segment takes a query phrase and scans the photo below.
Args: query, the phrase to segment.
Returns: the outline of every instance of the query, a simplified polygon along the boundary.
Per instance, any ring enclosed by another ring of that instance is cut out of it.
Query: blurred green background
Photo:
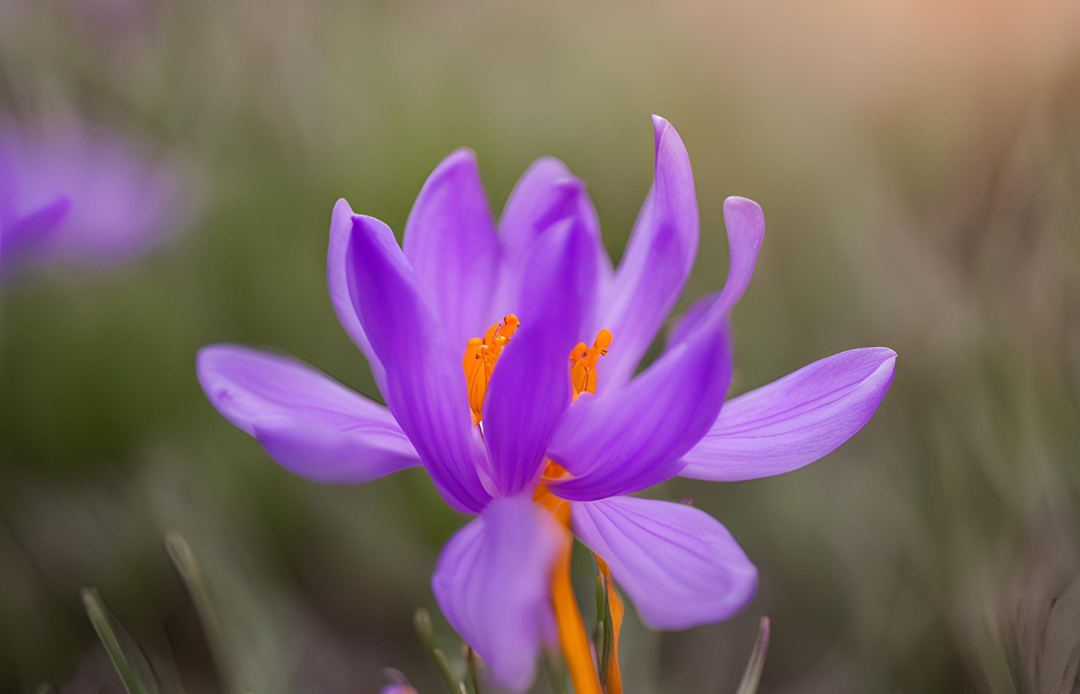
[[[678,127],[694,165],[703,227],[699,258],[678,310],[722,284],[728,259],[720,205],[727,195],[751,196],[765,209],[768,230],[754,282],[735,312],[736,393],[764,384],[816,359],[853,347],[885,345],[900,353],[896,381],[874,420],[852,442],[813,466],[779,478],[725,485],[678,480],[654,491],[663,498],[687,497],[727,525],[762,572],[760,593],[745,614],[729,622],[675,634],[650,633],[630,615],[622,651],[628,692],[732,692],[764,614],[772,618],[773,636],[761,692],[1070,692],[1080,648],[1080,9],[1066,0],[881,0],[573,3],[232,0],[8,0],[0,3],[0,114],[26,122],[59,112],[156,138],[193,166],[198,220],[150,257],[111,272],[40,272],[0,294],[0,691],[21,691],[49,681],[65,692],[121,691],[81,607],[78,588],[95,586],[153,664],[165,692],[376,692],[385,666],[401,668],[424,694],[442,690],[437,673],[411,631],[414,608],[434,605],[428,582],[441,543],[466,521],[443,505],[423,473],[413,470],[360,487],[324,487],[290,475],[211,409],[194,379],[194,354],[205,343],[232,341],[283,349],[376,398],[366,363],[335,320],[324,284],[330,208],[339,196],[401,232],[415,193],[441,157],[463,144],[477,151],[494,211],[535,157],[555,154],[588,182],[612,257],[618,258],[652,176],[651,112]],[[162,547],[168,530],[183,533],[205,566],[219,611],[231,683],[221,688],[191,607]],[[585,614],[591,616],[589,562],[578,561]],[[440,622],[439,642],[457,659],[457,638]]]

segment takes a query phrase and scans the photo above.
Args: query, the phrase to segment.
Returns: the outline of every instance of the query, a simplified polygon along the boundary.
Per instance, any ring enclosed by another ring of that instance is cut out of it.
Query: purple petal
[[[416,449],[423,464],[450,505],[459,510],[478,513],[490,499],[476,471],[485,463],[485,452],[478,433],[471,423],[465,378],[461,366],[461,351],[449,347],[440,321],[417,285],[412,272],[391,231],[385,224],[371,217],[355,216],[349,250],[348,278],[352,301],[371,346],[385,370],[383,393],[390,410]]]
[[[610,291],[609,303],[602,312],[601,325],[612,331],[613,339],[598,386],[599,392],[617,389],[627,382],[678,298],[692,266],[698,244],[699,220],[690,162],[681,138],[667,121],[654,115],[656,152],[654,184],[641,211]]]
[[[662,482],[676,475],[683,466],[682,456],[694,446],[709,429],[720,410],[731,377],[731,353],[726,326],[723,321],[714,321],[684,342],[668,350],[659,360],[619,392],[578,401],[564,416],[549,447],[548,455],[575,476],[567,481],[549,484],[550,489],[561,498],[588,501],[634,492]]]
[[[398,684],[386,685],[380,690],[379,694],[416,694],[416,690],[407,685]]]
[[[442,551],[432,581],[434,593],[447,620],[488,665],[495,683],[514,691],[523,691],[532,682],[545,624],[550,620],[550,571],[560,545],[562,530],[546,511],[525,498],[497,498],[492,501],[480,516],[454,535]]]
[[[482,335],[489,326],[491,306],[499,275],[500,259],[499,243],[480,177],[475,155],[471,150],[463,149],[450,154],[431,174],[417,198],[406,225],[404,251],[415,272],[415,280],[441,318],[451,345],[463,354],[468,340]]]
[[[562,161],[550,157],[537,160],[519,180],[511,194],[503,213],[499,226],[503,252],[503,275],[499,295],[499,315],[518,311],[517,301],[525,268],[534,244],[544,231],[566,219],[576,217],[588,232],[596,247],[597,271],[599,278],[598,291],[604,291],[611,279],[612,271],[611,261],[601,243],[599,220],[583,181],[574,177]]]
[[[386,372],[371,347],[352,302],[348,277],[348,251],[353,225],[353,211],[345,199],[339,199],[333,209],[331,224],[327,265],[327,277],[329,294],[337,317],[347,333],[365,356],[371,369],[377,385],[382,392]]]
[[[546,449],[556,426],[572,399],[568,357],[592,313],[590,307],[596,296],[596,246],[582,225],[575,220],[567,220],[547,232],[537,244],[523,276],[529,291],[524,293],[519,315],[521,326],[500,357],[490,384],[483,410],[484,433],[491,462],[491,475],[498,490],[506,496],[534,487],[542,469]]]
[[[724,213],[729,243],[730,265],[724,286],[720,292],[707,295],[696,301],[682,318],[668,341],[669,346],[680,342],[705,322],[711,314],[727,315],[744,293],[750,282],[765,232],[764,218],[760,206],[748,199],[730,196],[724,203]]]
[[[680,630],[727,619],[744,609],[754,597],[757,584],[757,570],[724,526],[704,512],[687,505],[630,497],[617,497],[601,501],[573,504],[571,517],[574,534],[609,564],[614,580],[631,598],[643,622],[654,629]]]
[[[234,345],[215,345],[201,349],[197,358],[197,371],[200,383],[214,407],[228,420],[257,439],[274,459],[292,472],[316,481],[334,483],[362,483],[420,463],[415,451],[388,410],[341,385],[320,372],[296,360]]]
[[[717,420],[708,433],[683,459],[687,464],[680,474],[686,477],[719,481],[749,480],[789,472],[813,462],[834,450],[861,429],[871,417],[891,384],[895,369],[896,353],[886,348],[867,348],[840,353],[809,365],[773,383],[740,396],[725,404]]]

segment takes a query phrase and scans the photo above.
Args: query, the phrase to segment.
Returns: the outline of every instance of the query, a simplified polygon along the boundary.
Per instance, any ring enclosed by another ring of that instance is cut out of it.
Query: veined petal
[[[503,270],[500,291],[500,307],[497,315],[518,310],[517,303],[524,269],[534,244],[544,231],[568,218],[577,218],[586,230],[596,247],[596,256],[599,292],[605,291],[613,273],[611,262],[601,242],[599,220],[583,181],[573,176],[564,163],[556,158],[546,157],[536,161],[522,176],[511,193],[500,220],[499,229],[503,250]]]
[[[658,629],[679,630],[730,618],[746,607],[754,596],[757,584],[757,570],[723,525],[704,512],[687,505],[629,497],[617,497],[600,501],[573,504],[571,517],[574,534],[608,563],[615,581],[630,597],[644,623]]]
[[[465,380],[462,375],[460,353],[448,345],[440,320],[417,285],[412,270],[397,244],[392,232],[385,224],[371,217],[355,216],[349,250],[348,277],[351,299],[373,350],[385,369],[383,391],[388,407],[416,449],[423,464],[450,505],[466,512],[479,512],[491,498],[479,479],[478,468],[485,463],[485,452],[476,430],[472,427]]]
[[[348,276],[348,251],[353,225],[354,212],[345,199],[339,199],[334,207],[331,221],[327,268],[328,290],[336,314],[342,326],[367,359],[377,385],[382,392],[385,377],[385,370],[373,350],[354,307],[351,297]]]
[[[600,392],[618,389],[631,378],[639,362],[680,295],[693,263],[698,244],[699,218],[690,161],[682,141],[675,129],[664,119],[653,116],[656,150],[656,172],[653,186],[639,215],[623,258],[618,266],[600,324],[611,331],[614,338],[604,366],[604,376],[598,387]]]
[[[731,377],[731,351],[725,321],[713,321],[682,343],[666,351],[658,361],[619,392],[579,400],[564,416],[549,447],[548,456],[574,475],[566,481],[552,481],[548,485],[553,494],[566,499],[585,501],[631,493],[662,482],[676,475],[684,464],[681,459],[706,433],[718,414]]]
[[[596,246],[581,223],[575,219],[569,219],[550,230],[537,242],[523,276],[525,288],[519,315],[522,324],[504,351],[494,371],[483,409],[484,432],[491,467],[490,474],[498,490],[505,495],[513,495],[533,487],[542,470],[546,449],[557,424],[572,400],[572,389],[569,374],[568,357],[591,316],[590,308],[596,296]]]
[[[809,464],[833,451],[857,432],[868,422],[891,384],[895,370],[896,353],[886,348],[868,348],[844,352],[813,363],[773,383],[735,398],[725,404],[716,422],[705,436],[683,459],[686,464],[680,476],[719,481],[749,480],[784,473]]]
[[[475,154],[471,150],[462,149],[453,153],[437,166],[420,191],[407,221],[404,239],[404,251],[415,273],[415,280],[441,318],[451,344],[463,351],[468,340],[483,333],[489,326],[490,308],[499,276],[500,250],[495,227],[481,181]]]
[[[200,383],[214,407],[233,424],[256,438],[274,459],[292,472],[316,481],[332,483],[362,483],[420,463],[415,451],[388,410],[341,385],[320,372],[296,360],[235,345],[212,345],[199,351],[196,368]]]
[[[526,498],[495,498],[481,515],[453,536],[441,553],[432,581],[433,590],[446,619],[489,666],[495,683],[514,691],[522,691],[532,683],[545,625],[551,621],[550,586],[552,565],[559,548],[560,534],[564,532],[549,514]]]
[[[711,314],[727,315],[742,296],[749,285],[764,236],[765,230],[764,218],[760,206],[747,198],[729,197],[724,204],[724,214],[729,243],[729,253],[730,259],[728,275],[721,291],[712,293],[697,300],[679,322],[668,341],[669,345],[678,344],[706,321]]]

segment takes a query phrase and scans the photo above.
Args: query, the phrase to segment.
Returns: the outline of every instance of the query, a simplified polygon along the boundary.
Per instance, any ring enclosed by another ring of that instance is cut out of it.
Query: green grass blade
[[[762,617],[759,629],[759,633],[736,694],[755,694],[759,684],[768,648],[770,633],[770,623],[768,617]]]
[[[424,647],[430,652],[451,694],[459,694],[465,691],[464,684],[454,676],[444,653],[439,649],[435,647],[434,636],[430,615],[424,608],[418,608],[414,615],[414,625]]]
[[[87,614],[112,663],[129,694],[157,694],[156,684],[151,680],[149,684],[139,674],[137,669],[128,658],[121,646],[118,631],[118,626],[114,626],[114,622],[96,589],[82,589],[81,595]]]
[[[229,684],[232,691],[239,691],[230,670],[225,667],[228,660],[219,621],[208,590],[204,573],[191,548],[184,538],[176,532],[169,532],[165,538],[165,546],[171,560],[192,602],[220,679]]]

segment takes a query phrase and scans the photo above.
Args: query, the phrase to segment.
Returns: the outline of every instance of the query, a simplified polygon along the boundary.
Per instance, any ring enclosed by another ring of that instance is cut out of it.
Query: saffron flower
[[[447,504],[477,517],[450,539],[439,558],[432,581],[434,593],[449,622],[489,665],[493,682],[519,692],[531,683],[540,645],[559,639],[578,694],[601,691],[584,627],[569,584],[570,531],[596,554],[617,631],[623,608],[613,584],[625,590],[646,625],[662,629],[683,629],[728,618],[747,606],[756,591],[757,570],[721,523],[692,506],[628,496],[680,475],[723,481],[774,475],[801,467],[835,449],[867,423],[891,382],[896,354],[883,348],[850,351],[822,360],[724,405],[732,368],[727,316],[748,285],[765,231],[761,209],[748,199],[730,198],[723,204],[732,260],[724,289],[695,303],[672,333],[662,356],[638,375],[634,371],[679,297],[695,257],[700,226],[690,161],[680,136],[667,121],[654,116],[655,177],[617,271],[601,246],[598,218],[582,184],[558,159],[540,159],[517,182],[497,226],[490,214],[473,152],[457,150],[437,167],[420,192],[407,222],[402,249],[387,226],[338,202],[331,218],[328,289],[339,320],[367,358],[387,407],[379,406],[298,361],[232,345],[204,347],[196,360],[200,382],[215,408],[256,439],[275,460],[297,474],[326,483],[361,483],[410,466],[423,465]],[[616,667],[603,674],[609,692],[621,691]]]
[[[135,259],[156,247],[189,219],[192,209],[192,197],[186,187],[183,169],[175,159],[156,156],[132,138],[78,124],[30,129],[7,124],[0,125],[0,166],[3,170],[0,209],[17,221],[8,223],[1,219],[4,249],[2,259],[5,275],[16,267],[68,264],[102,268]]]

